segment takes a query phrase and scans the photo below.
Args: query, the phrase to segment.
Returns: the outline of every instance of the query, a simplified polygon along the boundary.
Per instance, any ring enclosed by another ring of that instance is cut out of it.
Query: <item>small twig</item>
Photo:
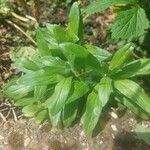
[[[9,110],[6,116],[7,120],[11,112],[11,110]]]
[[[27,18],[35,22],[37,22],[37,20],[33,17],[29,15],[26,15],[26,19]]]
[[[4,122],[8,122],[7,121],[3,114],[0,112],[0,116]]]
[[[29,19],[19,15],[13,12],[11,12],[12,16],[24,22],[29,22]]]
[[[36,42],[28,35],[17,25],[11,21],[7,19],[5,21],[12,26],[18,30],[23,34],[36,46],[37,46]]]
[[[14,109],[11,109],[14,117],[14,120],[17,121],[18,120],[15,112]]]

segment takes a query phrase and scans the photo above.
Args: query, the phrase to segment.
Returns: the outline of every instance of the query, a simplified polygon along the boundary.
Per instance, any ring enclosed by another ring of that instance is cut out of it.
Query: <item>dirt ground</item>
[[[10,26],[6,24],[0,23],[0,150],[150,150],[150,145],[147,145],[144,141],[136,139],[134,131],[136,125],[140,124],[147,127],[150,127],[150,122],[142,121],[134,116],[131,112],[120,111],[113,109],[108,113],[107,120],[103,120],[99,127],[103,127],[103,130],[95,132],[96,133],[92,138],[85,136],[80,124],[77,124],[73,127],[66,129],[52,129],[50,123],[46,122],[41,125],[35,123],[34,119],[30,119],[24,118],[18,109],[14,107],[11,103],[1,95],[2,86],[13,76],[16,74],[16,71],[12,68],[9,53],[10,47],[15,47],[18,43],[14,42],[14,36],[19,36],[21,40],[21,44],[26,44],[24,37]],[[106,42],[106,29],[111,22],[114,16],[112,15],[110,9],[103,14],[96,14],[90,17],[86,18],[85,23],[86,41],[88,43],[90,43],[104,47],[110,51],[114,51],[114,46]],[[49,5],[45,3],[41,0],[42,5],[41,9],[41,13],[40,22],[47,22],[61,24],[65,26],[67,18],[68,11],[65,6],[57,7],[54,6],[49,12]]]
[[[52,129],[50,124],[47,122],[41,125],[36,124],[33,119],[28,119],[22,118],[15,122],[12,119],[7,122],[3,123],[1,121],[0,130],[0,150],[150,150],[150,146],[145,143],[135,138],[135,134],[133,130],[136,124],[139,123],[145,126],[150,126],[150,122],[138,121],[134,117],[132,113],[128,112],[124,114],[124,115],[120,117],[114,111],[110,111],[110,118],[103,130],[96,135],[91,138],[85,136],[79,124],[77,124],[73,127],[66,129]]]

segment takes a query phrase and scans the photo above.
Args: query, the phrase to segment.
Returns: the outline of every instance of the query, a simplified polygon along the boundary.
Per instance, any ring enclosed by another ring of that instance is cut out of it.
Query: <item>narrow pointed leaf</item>
[[[46,85],[50,84],[54,84],[60,81],[62,81],[60,80],[64,77],[63,76],[55,74],[53,75],[48,72],[43,70],[38,70],[40,71],[34,71],[36,72],[29,73],[25,75],[20,78],[19,83],[21,83],[23,85],[30,86],[28,85],[33,86]]]
[[[150,113],[150,99],[146,94],[142,88],[136,83],[130,80],[118,80],[114,82],[114,85],[117,90],[122,94],[133,101],[135,103],[145,111],[148,113]]]
[[[121,70],[122,71],[117,72],[115,75],[115,77],[122,78],[128,78],[136,76],[146,75],[150,74],[150,59],[138,59],[140,60],[136,60],[124,66]]]
[[[79,37],[81,39],[83,34],[81,30],[82,28],[82,19],[79,7],[77,2],[75,2],[72,6],[70,11],[69,18],[68,27],[68,31],[69,35],[73,38],[75,38],[75,36]]]
[[[72,78],[73,77],[68,77],[70,78],[66,78],[61,81],[56,85],[54,93],[49,99],[48,102],[49,102],[48,106],[51,114],[54,115],[56,115],[64,106],[66,102],[71,88]]]
[[[74,121],[75,121],[78,110],[78,104],[79,102],[78,101],[74,101],[74,102],[68,104],[67,103],[63,109],[62,116],[63,124],[66,128],[67,127],[71,126]]]
[[[33,117],[35,114],[43,109],[41,106],[35,105],[27,105],[29,106],[25,106],[22,110],[23,114],[27,117]]]
[[[80,98],[86,94],[89,90],[89,89],[88,85],[81,81],[74,81],[69,95],[67,102],[67,104],[79,99]]]
[[[29,95],[27,94],[33,90],[33,86],[21,85],[16,84],[14,85],[13,85],[7,88],[4,92],[7,96],[12,98],[15,99],[19,99],[27,95]]]
[[[67,43],[60,44],[59,46],[61,47],[64,54],[67,59],[70,55],[75,55],[76,57],[83,58],[88,57],[86,56],[90,53],[85,49],[87,48],[84,48],[84,47],[77,44],[75,44],[67,42]]]
[[[111,79],[108,77],[103,77],[100,82],[99,84],[98,93],[99,99],[101,102],[103,107],[106,105],[110,97],[110,95],[112,91],[112,79]]]
[[[117,51],[113,57],[111,63],[110,64],[110,68],[109,66],[110,70],[112,70],[117,69],[122,67],[126,62],[131,54],[133,50],[133,47],[129,44],[126,45]]]
[[[112,54],[107,51],[98,47],[90,45],[86,45],[86,47],[89,52],[90,53],[95,57],[96,57],[99,62],[100,62],[110,57],[111,55]]]
[[[15,106],[23,106],[32,105],[35,101],[36,103],[36,98],[35,100],[32,96],[32,98],[24,98],[20,99],[15,102]]]
[[[131,100],[123,96],[119,96],[118,98],[118,95],[115,99],[119,102],[121,103],[129,109],[138,116],[142,118],[142,119],[149,120],[150,119],[150,115],[144,111],[144,110]]]
[[[16,60],[15,65],[17,68],[24,72],[27,72],[29,70],[30,71],[34,71],[39,70],[39,67],[36,63],[29,59],[24,57],[21,58]]]
[[[59,58],[60,57],[44,56],[46,57],[42,57],[40,60],[41,63],[46,67],[48,67],[46,68],[50,71],[48,72],[55,73],[66,74],[70,72],[70,68],[69,64],[68,64],[64,61]]]
[[[34,98],[37,100],[35,101],[42,100],[43,99],[47,91],[47,86],[43,85],[44,86],[35,86],[34,91]]]
[[[44,35],[40,29],[38,29],[36,34],[37,44],[40,56],[47,56],[51,55],[51,52],[45,39]]]
[[[91,93],[90,93],[87,99],[86,108],[84,115],[83,114],[82,120],[83,128],[85,132],[87,135],[91,135],[93,131],[96,126],[96,124],[97,124],[100,117],[100,116],[102,109],[102,104],[98,97],[98,95],[96,91],[95,90]]]

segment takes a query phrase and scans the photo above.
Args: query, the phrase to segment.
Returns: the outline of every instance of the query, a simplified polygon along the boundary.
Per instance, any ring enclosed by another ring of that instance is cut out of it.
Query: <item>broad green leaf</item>
[[[32,105],[35,101],[36,103],[36,99],[34,99],[34,97],[29,98],[31,97],[27,98],[24,98],[20,99],[15,102],[15,106],[23,106]]]
[[[48,117],[48,110],[43,110],[41,111],[36,115],[35,120],[38,124],[40,124],[44,122]]]
[[[46,85],[50,84],[54,84],[60,81],[63,77],[61,75],[53,74],[54,75],[47,73],[49,72],[47,72],[43,70],[38,70],[40,71],[34,71],[36,72],[29,73],[25,75],[20,78],[19,83],[24,84],[22,85],[30,86],[28,85],[33,86]]]
[[[103,77],[100,82],[99,85],[98,93],[99,99],[101,102],[103,107],[106,105],[110,97],[112,90],[112,79],[111,79],[108,77]]]
[[[122,94],[133,101],[136,104],[144,110],[145,112],[150,113],[150,99],[146,94],[142,88],[136,83],[130,80],[118,80],[114,82],[114,85],[117,90]]]
[[[98,12],[101,12],[113,5],[118,4],[132,4],[133,2],[133,4],[138,0],[95,0],[94,2],[90,2],[92,3],[86,8],[84,12],[90,15],[91,14]]]
[[[43,99],[47,91],[47,86],[43,85],[44,86],[35,86],[34,89],[34,98],[37,100],[35,101],[42,100]]]
[[[122,96],[118,95],[120,96],[115,97],[115,101],[116,100],[120,103],[121,103],[129,109],[138,116],[142,118],[142,119],[149,120],[150,119],[150,115],[147,113],[140,107],[135,103],[133,103],[135,102],[131,100],[126,97]]]
[[[6,89],[4,92],[7,96],[12,98],[15,99],[19,99],[27,95],[28,95],[29,92],[33,91],[33,86],[22,85],[20,84],[17,84],[10,86],[7,88]]]
[[[138,60],[132,61],[132,62],[124,66],[121,70],[117,72],[114,76],[118,78],[128,78],[136,76],[146,75],[150,74],[150,59],[140,59]]]
[[[110,57],[111,55],[112,54],[107,51],[96,46],[88,45],[86,45],[86,47],[89,52],[90,53],[95,57],[96,57],[99,62],[100,62]]]
[[[72,81],[72,77],[67,77],[69,78],[65,78],[56,85],[55,90],[53,94],[48,100],[48,105],[51,115],[56,115],[64,106],[67,100],[71,87]]]
[[[129,39],[136,38],[144,34],[145,28],[146,30],[149,26],[149,22],[146,16],[145,11],[145,10],[138,6],[137,7],[133,7],[130,9],[122,11],[119,12],[114,23],[112,27],[112,37],[116,39],[120,39],[118,38],[125,39]]]
[[[38,29],[36,34],[37,44],[40,56],[47,56],[51,55],[51,52],[45,39],[44,35],[40,29]]]
[[[73,38],[75,38],[75,36],[80,38],[81,39],[83,34],[82,29],[82,20],[80,10],[77,2],[75,2],[72,6],[70,11],[69,18],[68,27],[68,31],[69,35]]]
[[[87,99],[86,108],[85,112],[82,118],[82,120],[83,128],[85,132],[87,135],[91,135],[93,131],[96,126],[96,124],[97,124],[100,117],[100,116],[102,109],[102,104],[98,97],[98,95],[96,91],[95,92],[95,88],[92,92],[93,93],[90,93]]]
[[[131,54],[133,50],[133,46],[132,48],[131,44],[128,44],[126,45],[117,51],[114,55],[110,64],[109,68],[110,70],[114,70],[115,68],[115,70],[122,67],[124,65]]]
[[[49,71],[50,72],[55,73],[66,74],[70,72],[70,68],[69,64],[59,58],[59,57],[58,57],[47,56],[43,57],[40,59],[41,63],[45,66],[47,66],[47,68]]]
[[[15,65],[17,68],[24,72],[28,72],[28,70],[33,71],[39,70],[39,67],[36,63],[29,59],[24,57],[21,58],[16,60]]]
[[[135,131],[136,137],[134,138],[141,140],[142,140],[148,144],[149,146],[150,144],[150,127],[143,126],[139,124],[137,125],[136,126]]]
[[[66,103],[68,104],[73,102],[73,101],[77,100],[86,94],[89,90],[89,88],[87,84],[81,81],[74,81],[72,84],[71,90],[67,101]]]
[[[37,105],[27,105],[29,106],[25,106],[22,110],[22,113],[27,117],[32,117],[37,113],[43,109],[41,106]]]
[[[75,101],[71,103],[65,105],[63,109],[62,116],[63,125],[66,127],[68,127],[72,125],[72,124],[75,120],[77,115],[78,109],[78,101]]]
[[[76,57],[83,58],[88,57],[86,56],[90,53],[85,49],[87,48],[84,48],[84,47],[77,44],[74,44],[72,43],[67,42],[59,45],[61,47],[64,54],[66,58],[70,57],[70,55],[75,55]]]

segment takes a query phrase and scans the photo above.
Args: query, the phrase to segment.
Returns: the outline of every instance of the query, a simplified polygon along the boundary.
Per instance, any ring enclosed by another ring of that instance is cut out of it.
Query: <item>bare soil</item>
[[[47,122],[41,125],[36,124],[33,119],[28,119],[22,118],[15,122],[11,120],[5,123],[1,123],[0,130],[0,150],[150,150],[150,146],[145,143],[135,138],[135,134],[133,130],[136,124],[139,123],[146,126],[150,127],[150,123],[142,121],[137,121],[133,115],[133,114],[129,112],[125,113],[122,117],[114,117],[115,112],[113,110],[110,114],[110,118],[103,130],[95,136],[91,138],[85,136],[82,129],[78,123],[73,127],[66,129],[52,129],[50,124]]]

